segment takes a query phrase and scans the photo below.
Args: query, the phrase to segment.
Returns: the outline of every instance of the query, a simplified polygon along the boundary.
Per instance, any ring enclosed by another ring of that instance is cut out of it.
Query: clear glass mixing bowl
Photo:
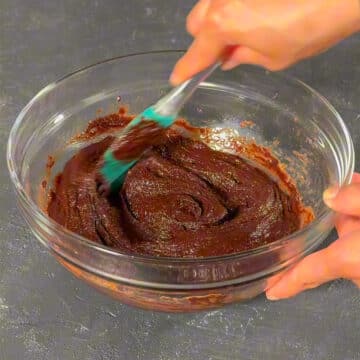
[[[105,113],[115,112],[118,106],[117,95],[135,114],[154,102],[169,89],[168,78],[173,65],[182,53],[178,51],[166,51],[131,55],[108,60],[73,73],[41,90],[20,113],[12,129],[8,144],[7,160],[19,207],[34,234],[67,269],[90,284],[124,302],[145,308],[168,311],[190,311],[216,307],[229,303],[254,297],[265,290],[270,277],[291,265],[320,244],[332,229],[334,214],[322,203],[322,191],[332,184],[349,184],[354,168],[354,152],[351,138],[339,114],[322,96],[296,79],[255,68],[243,66],[231,72],[217,72],[207,82],[203,83],[180,114],[197,126],[234,128],[240,133],[271,149],[286,167],[288,172],[295,180],[305,203],[314,209],[316,220],[298,232],[265,246],[246,252],[220,257],[193,259],[160,258],[147,256],[130,256],[92,242],[67,230],[50,219],[41,209],[41,186],[48,154],[57,154],[57,161],[53,173],[59,171],[72,153],[63,149],[65,141],[85,128],[89,120],[95,118],[99,108]],[[243,127],[239,124],[244,120],[252,120],[256,126]]]

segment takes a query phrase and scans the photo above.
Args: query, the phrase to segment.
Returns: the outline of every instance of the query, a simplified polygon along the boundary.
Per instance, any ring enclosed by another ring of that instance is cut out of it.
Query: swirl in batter
[[[68,229],[89,239],[127,253],[177,257],[203,257],[229,254],[251,249],[277,240],[296,231],[303,225],[302,217],[304,209],[297,192],[289,196],[268,174],[236,155],[213,150],[201,141],[188,138],[169,130],[158,146],[153,146],[128,173],[121,191],[109,197],[103,197],[98,193],[95,179],[102,156],[114,139],[110,136],[81,150],[68,161],[61,174],[57,176],[55,184],[50,196],[48,207],[49,216]],[[121,112],[118,119],[123,121]]]

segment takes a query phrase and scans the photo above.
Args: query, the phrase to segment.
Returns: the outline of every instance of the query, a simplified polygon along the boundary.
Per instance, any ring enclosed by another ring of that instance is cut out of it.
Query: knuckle
[[[337,261],[339,269],[345,277],[350,278],[360,278],[360,231],[355,231],[344,241],[338,241],[335,248],[337,255]]]
[[[194,29],[192,17],[191,15],[188,15],[186,19],[186,29],[189,34],[194,35]]]
[[[290,278],[291,281],[294,287],[295,285],[297,288],[301,288],[304,287],[304,280],[301,275],[301,273],[302,272],[298,271],[298,268],[294,268]]]
[[[355,285],[360,289],[360,278],[356,278],[358,279],[354,279],[352,280]]]
[[[196,24],[202,21],[199,15],[199,14],[194,11],[192,11],[187,15],[186,20],[186,28],[189,33],[192,34],[195,32]]]
[[[219,1],[214,1],[207,14],[206,18],[206,22],[209,29],[212,29],[213,32],[218,34],[220,37],[227,38],[228,36],[232,36],[234,32],[239,33],[241,28],[241,12],[238,8],[240,3],[236,0],[221,0]]]
[[[270,61],[270,62],[266,64],[266,68],[271,71],[279,71],[285,69],[287,66],[287,64],[282,62],[276,61]]]
[[[207,22],[209,26],[214,27],[218,30],[221,30],[223,24],[221,12],[218,10],[213,10],[208,14],[207,18]]]

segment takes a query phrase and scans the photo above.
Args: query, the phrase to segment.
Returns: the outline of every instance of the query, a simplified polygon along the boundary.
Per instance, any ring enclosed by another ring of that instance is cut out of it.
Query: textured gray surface
[[[360,300],[358,290],[348,282],[337,281],[288,300],[270,304],[263,296],[245,304],[238,304],[216,311],[195,314],[175,315],[147,312],[131,308],[109,299],[74,278],[56,263],[31,235],[21,218],[15,204],[5,164],[5,147],[10,127],[19,111],[34,94],[49,82],[75,69],[109,57],[132,52],[158,49],[183,48],[190,42],[184,31],[185,16],[194,1],[158,0],[147,1],[93,0],[0,0],[0,146],[3,166],[0,176],[0,360],[134,359],[277,359],[328,359],[351,360],[360,359]],[[348,40],[328,53],[299,65],[290,71],[326,96],[343,115],[353,135],[356,151],[360,156],[360,85],[360,35]]]

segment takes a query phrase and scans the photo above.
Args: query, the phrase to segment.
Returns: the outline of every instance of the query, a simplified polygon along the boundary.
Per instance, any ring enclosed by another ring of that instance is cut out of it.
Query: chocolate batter
[[[96,242],[112,247],[124,252],[160,256],[183,257],[198,257],[215,256],[234,253],[254,248],[272,242],[297,230],[303,225],[304,208],[296,191],[288,195],[268,174],[236,155],[215,151],[199,140],[184,137],[173,130],[168,130],[159,145],[152,147],[128,173],[121,191],[108,197],[103,197],[98,193],[95,179],[102,156],[115,139],[110,135],[98,143],[92,144],[81,150],[68,161],[62,173],[56,178],[55,185],[50,195],[48,210],[49,216],[68,229]],[[93,122],[82,137],[124,126],[132,119],[122,110],[117,116],[119,121],[114,120],[114,114]]]

